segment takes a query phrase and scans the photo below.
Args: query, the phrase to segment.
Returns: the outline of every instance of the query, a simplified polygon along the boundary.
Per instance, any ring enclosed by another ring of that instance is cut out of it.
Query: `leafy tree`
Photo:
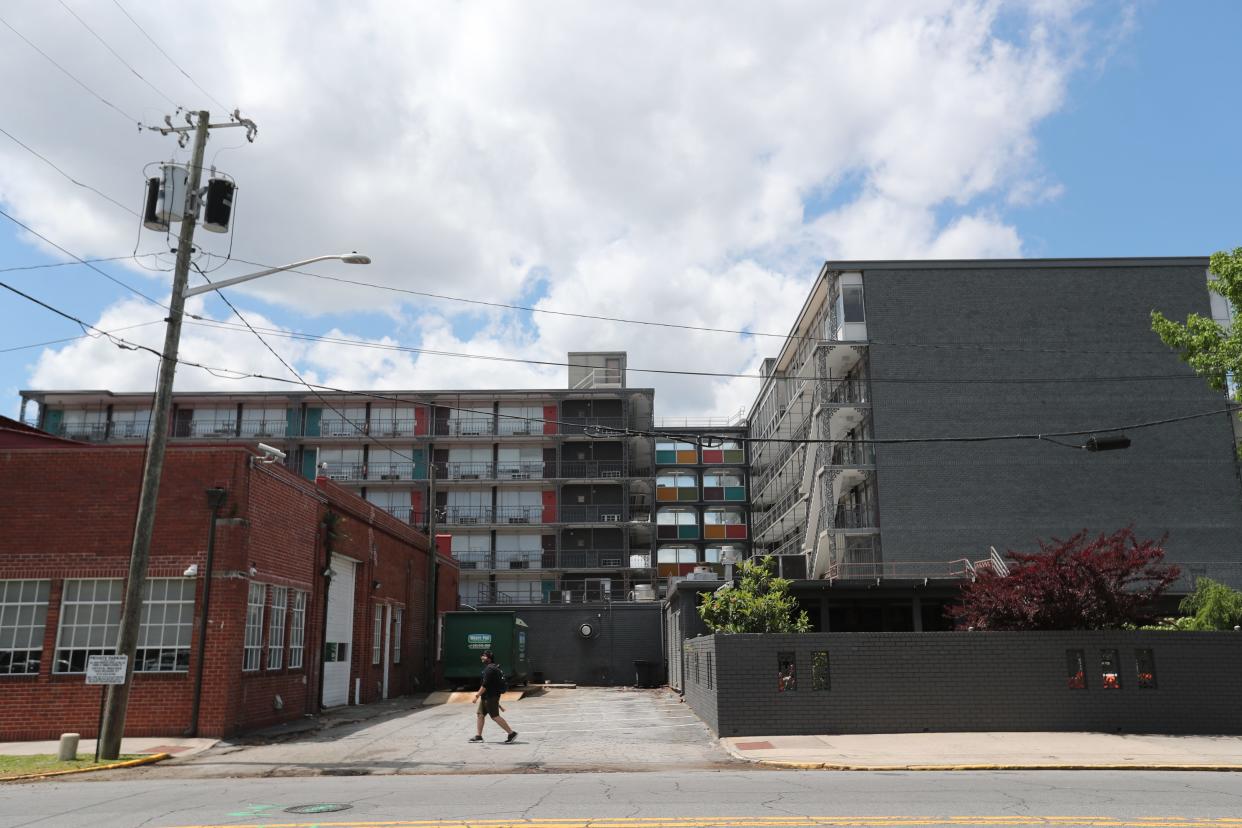
[[[1180,630],[1232,630],[1235,626],[1242,625],[1242,592],[1208,578],[1197,578],[1195,591],[1182,600],[1178,608],[1186,616],[1175,620],[1174,627]]]
[[[810,625],[805,611],[797,612],[796,600],[787,593],[790,581],[773,575],[774,560],[769,555],[758,561],[752,559],[739,564],[740,581],[737,586],[726,586],[713,592],[703,593],[698,611],[701,617],[711,630],[718,633],[784,633],[809,631]]]
[[[1223,391],[1228,390],[1227,377],[1231,374],[1236,377],[1242,377],[1242,326],[1236,325],[1226,329],[1209,317],[1191,314],[1184,324],[1170,320],[1157,311],[1152,311],[1152,328],[1167,346],[1177,351],[1183,360],[1208,381],[1211,388]],[[1210,268],[1215,277],[1209,284],[1209,288],[1224,297],[1232,307],[1235,316],[1242,316],[1242,246],[1232,252],[1220,251],[1210,256]]]
[[[1063,541],[1039,542],[1041,552],[1026,554],[1009,551],[1007,558],[1014,563],[1005,577],[989,570],[980,571],[975,581],[962,585],[959,605],[949,607],[945,613],[956,620],[957,629],[996,630],[1079,630],[1128,628],[1145,620],[1147,607],[1181,576],[1177,567],[1163,564],[1163,540],[1139,540],[1130,527],[1089,540],[1086,529]]]

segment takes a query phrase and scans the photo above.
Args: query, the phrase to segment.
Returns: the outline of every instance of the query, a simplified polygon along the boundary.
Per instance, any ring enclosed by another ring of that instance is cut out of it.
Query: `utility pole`
[[[209,112],[198,111],[186,195],[192,205],[181,222],[166,335],[152,414],[139,503],[118,638],[116,654],[127,656],[126,680],[123,684],[109,686],[103,723],[98,738],[103,759],[115,759],[119,756],[134,668],[141,619],[142,601],[149,561],[158,494],[168,438],[172,393],[197,213],[196,205],[209,126]]]
[[[436,542],[437,521],[436,490],[436,467],[434,459],[428,464],[429,474],[429,495],[427,528],[429,545],[428,550],[429,558],[428,565],[426,605],[428,618],[427,625],[427,639],[425,664],[426,673],[430,686],[434,689],[434,671],[437,624],[436,625],[437,581],[438,550]]]

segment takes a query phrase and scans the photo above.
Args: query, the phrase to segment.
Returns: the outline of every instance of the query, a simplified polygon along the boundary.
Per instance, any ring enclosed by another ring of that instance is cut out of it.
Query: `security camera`
[[[258,443],[258,449],[263,452],[267,460],[279,460],[284,461],[287,457],[286,453],[276,448],[266,444]]]
[[[187,567],[183,573],[184,577],[188,578],[197,577],[199,570],[198,563],[192,563]]]

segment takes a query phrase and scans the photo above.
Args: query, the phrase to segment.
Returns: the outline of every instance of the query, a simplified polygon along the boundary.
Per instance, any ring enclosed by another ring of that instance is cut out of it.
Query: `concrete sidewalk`
[[[976,733],[923,733],[755,737],[723,737],[719,742],[736,758],[774,766],[813,769],[848,770],[1114,769],[1242,771],[1242,736],[1186,736],[1037,732],[984,732]]]
[[[168,753],[173,759],[181,759],[204,752],[216,744],[218,740],[209,738],[147,737],[123,738],[120,753],[125,755]],[[0,755],[18,756],[39,755],[55,755],[58,751],[58,741],[49,740],[43,741],[0,742]],[[79,741],[78,756],[85,758],[93,757],[96,743],[95,739],[83,739]]]

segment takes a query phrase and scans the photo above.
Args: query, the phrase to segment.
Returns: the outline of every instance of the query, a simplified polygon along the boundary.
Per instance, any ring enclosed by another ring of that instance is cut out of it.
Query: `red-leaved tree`
[[[1068,630],[1113,629],[1145,622],[1151,603],[1181,576],[1178,567],[1164,564],[1163,537],[1158,540],[1139,540],[1130,527],[1089,540],[1086,529],[1066,540],[1039,541],[1040,552],[1032,554],[1009,552],[1006,556],[1011,563],[1009,575],[1003,576],[989,570],[981,570],[975,580],[961,587],[960,604],[945,609],[959,629],[992,630]]]

